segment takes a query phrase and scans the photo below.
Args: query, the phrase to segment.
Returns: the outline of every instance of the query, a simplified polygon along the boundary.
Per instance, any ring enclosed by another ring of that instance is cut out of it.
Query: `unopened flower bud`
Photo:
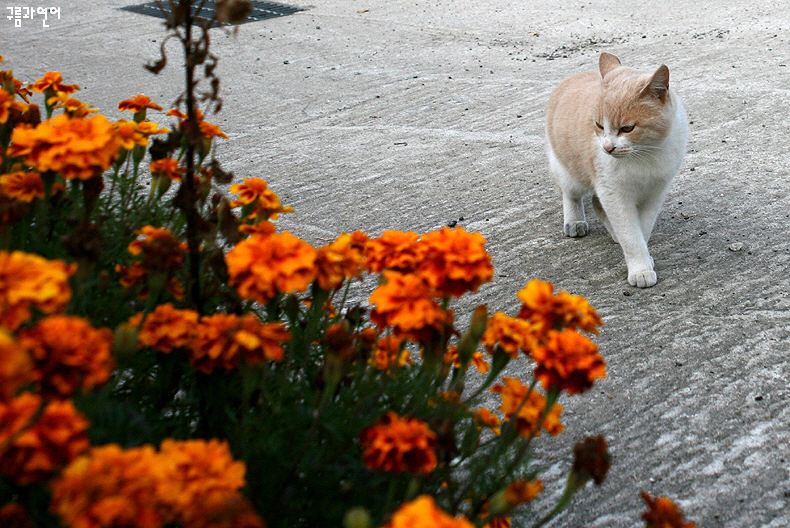
[[[362,507],[354,507],[349,509],[344,516],[343,523],[343,528],[370,528],[371,524],[371,519],[370,514],[366,508]]]

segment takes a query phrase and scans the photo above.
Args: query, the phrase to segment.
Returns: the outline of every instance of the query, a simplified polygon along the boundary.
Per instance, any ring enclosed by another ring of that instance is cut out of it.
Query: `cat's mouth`
[[[627,150],[614,150],[611,152],[606,152],[609,154],[613,157],[619,159],[626,157],[632,151],[629,149]]]

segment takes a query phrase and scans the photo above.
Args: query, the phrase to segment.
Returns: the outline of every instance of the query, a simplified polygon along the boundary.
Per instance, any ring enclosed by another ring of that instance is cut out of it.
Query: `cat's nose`
[[[608,154],[612,154],[616,148],[614,144],[607,137],[603,142],[602,146],[603,148]]]

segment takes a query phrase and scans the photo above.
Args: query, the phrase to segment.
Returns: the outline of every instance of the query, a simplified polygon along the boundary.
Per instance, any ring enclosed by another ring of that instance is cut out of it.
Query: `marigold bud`
[[[344,516],[343,523],[343,528],[370,528],[371,524],[371,519],[370,514],[366,508],[362,507],[354,507],[349,509]]]

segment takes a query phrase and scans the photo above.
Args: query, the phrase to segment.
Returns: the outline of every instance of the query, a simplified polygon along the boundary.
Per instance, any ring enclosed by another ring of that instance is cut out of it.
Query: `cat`
[[[679,170],[684,158],[688,133],[687,115],[681,101],[669,86],[669,69],[663,64],[652,74],[624,67],[616,56],[605,52],[600,55],[598,72],[583,73],[567,78],[552,93],[548,106],[546,128],[546,144],[550,170],[561,191],[562,196],[565,236],[584,237],[589,230],[582,199],[592,193],[593,207],[612,238],[621,245],[627,265],[629,283],[640,288],[653,287],[657,281],[653,260],[648,251],[647,244],[672,180]]]

